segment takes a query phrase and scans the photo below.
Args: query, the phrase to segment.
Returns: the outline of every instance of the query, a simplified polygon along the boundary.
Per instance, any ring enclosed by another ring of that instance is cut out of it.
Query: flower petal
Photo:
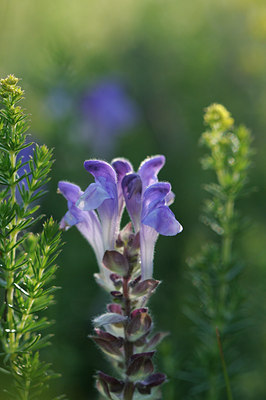
[[[58,189],[59,193],[63,194],[64,197],[69,201],[74,202],[72,203],[76,202],[83,192],[81,191],[80,187],[72,183],[64,181],[60,181],[58,184]]]
[[[88,187],[82,195],[81,195],[76,204],[79,209],[86,211],[93,210],[98,208],[104,201],[104,200],[112,198],[108,192],[104,187],[104,186],[98,183],[93,183],[88,186]]]
[[[76,185],[68,182],[61,181],[58,186],[59,192],[63,194],[68,201],[68,211],[62,219],[60,223],[60,229],[67,229],[72,226],[75,225],[81,233],[92,246],[96,256],[100,269],[102,268],[102,260],[104,253],[103,241],[102,236],[102,229],[98,217],[94,211],[84,211],[80,209],[76,206],[79,196],[83,193],[80,188]]]
[[[158,182],[149,186],[144,192],[143,196],[142,215],[142,219],[154,208],[165,204],[165,200],[171,191],[171,187],[170,183],[166,182]]]
[[[124,206],[125,205],[122,187],[122,181],[125,175],[133,171],[133,167],[129,161],[123,158],[117,158],[113,160],[112,160],[111,164],[115,171],[117,176],[117,180],[118,200],[118,209],[119,219],[120,221],[123,212]]]
[[[121,182],[124,176],[128,173],[133,171],[133,168],[131,164],[127,159],[121,158],[116,158],[112,160],[111,164],[115,171],[117,175],[117,180]]]
[[[104,269],[103,268],[102,261],[105,249],[104,248],[102,228],[98,218],[94,211],[82,211],[78,210],[83,214],[83,220],[76,225],[78,229],[81,233],[88,241],[92,247],[96,255],[97,260],[100,270]]]
[[[146,225],[142,224],[140,231],[140,239],[141,261],[141,280],[144,280],[152,278],[153,272],[153,267],[154,249],[156,241],[158,237],[158,234],[155,229]]]
[[[101,221],[104,246],[105,250],[110,250],[114,249],[115,242],[119,227],[118,212],[118,203],[117,180],[116,172],[111,165],[104,161],[96,160],[86,160],[84,164],[85,169],[93,175],[96,183],[89,185],[86,191],[88,197],[84,203],[85,209],[97,209]],[[83,197],[79,206],[83,205],[82,201]]]
[[[122,187],[127,209],[134,226],[135,232],[138,232],[140,228],[141,202],[142,187],[142,183],[141,179],[139,175],[135,173],[132,173],[125,176],[122,181]]]
[[[160,234],[167,236],[173,236],[181,232],[183,228],[180,224],[175,218],[174,213],[166,206],[162,206],[155,208],[151,211],[143,218],[142,223],[153,228]]]
[[[108,180],[109,181],[116,183],[117,179],[115,170],[113,169],[111,165],[104,161],[100,160],[85,160],[84,165],[85,169],[93,175],[97,182],[100,178],[104,178]]]
[[[172,203],[173,205],[173,203],[175,199],[175,195],[171,190],[167,195],[165,201],[166,201],[166,205],[170,206]]]
[[[144,188],[145,188],[154,183],[158,181],[157,176],[157,175],[162,167],[164,166],[165,162],[165,157],[162,155],[156,155],[158,156],[149,157],[144,160],[141,164],[139,168],[138,173],[140,176],[142,181],[143,187]]]

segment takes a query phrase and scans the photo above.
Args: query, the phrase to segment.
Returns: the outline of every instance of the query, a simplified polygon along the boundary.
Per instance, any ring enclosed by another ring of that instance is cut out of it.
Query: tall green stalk
[[[45,146],[35,145],[34,152],[31,148],[33,144],[26,141],[28,126],[28,117],[18,104],[23,98],[23,91],[18,85],[18,79],[11,74],[5,79],[0,80],[0,98],[2,105],[0,112],[0,182],[1,186],[0,197],[0,270],[1,275],[0,286],[5,301],[0,310],[0,337],[2,361],[1,371],[9,375],[11,379],[11,386],[5,388],[9,398],[14,398],[18,400],[32,400],[38,398],[48,386],[48,382],[55,374],[50,371],[50,365],[40,361],[39,349],[49,344],[50,335],[43,335],[43,330],[51,325],[47,318],[40,315],[41,311],[47,308],[53,301],[53,293],[56,288],[51,285],[51,280],[57,268],[54,262],[60,249],[60,236],[57,225],[51,219],[44,224],[43,231],[39,234],[30,233],[30,227],[42,217],[35,215],[40,206],[35,202],[44,194],[43,186],[49,181],[49,174],[52,164],[52,152]]]
[[[240,261],[234,246],[235,233],[240,233],[240,221],[236,209],[236,204],[246,184],[251,155],[251,137],[249,132],[244,126],[234,127],[234,121],[230,114],[222,105],[214,104],[207,108],[204,118],[207,128],[201,138],[201,143],[208,149],[208,153],[202,160],[203,169],[211,169],[214,173],[215,181],[204,186],[210,197],[205,202],[203,221],[216,235],[215,241],[206,245],[199,256],[189,261],[190,275],[195,287],[195,295],[188,311],[189,317],[194,321],[199,340],[195,350],[196,356],[193,362],[194,367],[184,374],[185,379],[191,380],[193,384],[190,392],[192,399],[194,395],[199,399],[220,400],[225,398],[224,387],[225,385],[228,400],[233,400],[233,395],[230,383],[232,377],[230,364],[233,360],[230,355],[235,347],[232,343],[233,335],[233,326],[241,317],[241,295],[234,289],[238,280],[240,271],[239,265]]]

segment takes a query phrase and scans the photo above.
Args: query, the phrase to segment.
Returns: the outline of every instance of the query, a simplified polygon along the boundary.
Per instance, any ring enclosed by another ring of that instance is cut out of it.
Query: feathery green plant
[[[4,300],[0,310],[0,335],[2,367],[0,371],[7,374],[7,381],[12,388],[5,388],[10,397],[20,400],[36,399],[48,386],[48,381],[57,375],[50,371],[50,364],[40,361],[39,350],[49,344],[50,334],[43,335],[42,331],[50,326],[51,322],[45,317],[40,315],[53,301],[53,293],[57,287],[52,286],[52,281],[57,267],[55,263],[61,244],[60,234],[56,223],[51,219],[44,223],[42,232],[38,234],[32,234],[29,229],[43,217],[35,215],[40,206],[35,202],[45,193],[43,187],[49,180],[48,175],[52,165],[52,152],[44,145],[40,146],[36,144],[32,157],[24,160],[20,152],[34,144],[26,142],[27,132],[29,125],[29,118],[18,104],[23,98],[23,91],[18,85],[18,79],[12,75],[0,80],[0,98],[2,105],[0,112],[0,182],[1,186],[0,199],[0,284],[1,296]]]
[[[236,333],[243,328],[243,317],[242,313],[243,297],[238,286],[239,276],[242,269],[242,264],[233,247],[234,239],[243,227],[236,208],[236,202],[243,193],[247,182],[247,175],[252,153],[250,132],[243,126],[235,127],[233,119],[228,111],[220,104],[212,104],[206,110],[204,120],[209,129],[201,136],[201,144],[208,148],[209,153],[202,159],[202,168],[213,170],[216,176],[216,181],[204,186],[210,197],[205,202],[204,214],[202,220],[216,235],[216,240],[203,248],[201,254],[196,258],[189,260],[190,276],[195,287],[195,297],[190,306],[186,311],[188,315],[196,325],[199,342],[196,347],[195,359],[188,372],[182,374],[183,378],[193,382],[192,388],[189,394],[189,398],[194,396],[198,399],[219,400],[226,398],[225,389],[227,394],[227,400],[233,400],[229,379],[239,371],[235,361],[237,349],[233,341]]]

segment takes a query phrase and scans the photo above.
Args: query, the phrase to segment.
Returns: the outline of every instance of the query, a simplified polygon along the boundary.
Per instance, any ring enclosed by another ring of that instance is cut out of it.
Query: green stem
[[[10,351],[12,354],[14,350],[15,341],[14,322],[13,310],[14,284],[14,273],[11,269],[7,273],[7,291],[6,295],[7,303],[7,320],[10,331],[9,335]],[[16,177],[16,173],[13,173],[11,179],[11,188],[10,190],[11,194],[10,201],[13,206],[16,202],[16,183],[15,185]],[[15,262],[16,253],[16,249],[14,247],[10,254],[9,261],[9,266],[12,267]],[[17,237],[17,233],[14,229],[10,235],[10,245],[13,246],[16,244]],[[14,169],[16,165],[16,156],[14,152],[10,152],[10,158],[11,168]],[[12,222],[12,226],[16,224],[16,215]]]
[[[34,303],[34,299],[32,298],[31,298],[28,305],[27,309],[25,313],[22,317],[21,320],[20,324],[19,329],[20,332],[17,333],[16,340],[16,347],[19,347],[19,342],[23,334],[22,332],[24,328],[29,316],[30,316],[30,312],[32,307]]]
[[[226,280],[226,275],[229,266],[231,262],[232,252],[233,233],[231,225],[232,225],[232,221],[234,210],[234,200],[229,196],[225,205],[225,211],[223,227],[224,229],[224,235],[222,240],[221,257],[222,267],[220,271],[220,299],[219,303],[220,317],[218,315],[218,319],[223,318],[218,323],[223,323],[224,308],[225,308],[228,291],[228,283]]]
[[[218,327],[216,327],[216,331],[217,341],[219,349],[220,357],[222,365],[223,372],[226,388],[227,392],[227,396],[228,400],[233,400],[233,397],[230,382],[228,374],[225,360],[223,351],[221,339],[219,329],[218,331]]]
[[[217,382],[217,379],[216,374],[212,374],[210,377],[210,381],[209,384],[210,386],[208,396],[206,400],[218,400]]]
[[[225,209],[225,215],[224,232],[225,230],[224,237],[222,247],[222,260],[223,264],[225,267],[230,263],[231,259],[232,237],[232,235],[231,224],[234,211],[234,200],[230,197],[229,197],[226,204]]]

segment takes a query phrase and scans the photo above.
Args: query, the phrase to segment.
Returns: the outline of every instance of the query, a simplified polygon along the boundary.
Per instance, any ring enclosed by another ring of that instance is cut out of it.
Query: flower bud
[[[97,327],[112,324],[123,324],[127,319],[127,317],[125,316],[120,315],[116,313],[107,313],[102,315],[101,315],[93,320],[93,322],[96,328]]]
[[[157,373],[152,375],[151,375],[144,380],[138,382],[136,386],[138,390],[141,394],[150,394],[151,392],[151,388],[157,386],[161,385],[166,379],[166,375],[161,373]]]
[[[204,119],[205,123],[209,125],[212,129],[222,130],[226,130],[230,128],[233,124],[234,123],[234,119],[232,118],[230,113],[223,105],[214,103],[215,104],[213,104],[206,108],[206,113],[205,111]]]
[[[165,337],[169,335],[169,333],[167,332],[159,332],[152,336],[150,340],[146,343],[145,348],[146,351],[150,351],[154,349]]]
[[[126,259],[122,254],[117,251],[113,250],[106,250],[103,258],[103,262],[104,266],[113,272],[121,276],[126,276],[128,272],[129,268],[128,263]]]
[[[139,339],[143,336],[147,334],[150,330],[152,323],[151,317],[147,314],[147,309],[144,309],[146,311],[141,311],[142,309],[140,309],[139,313],[137,309],[132,313],[133,315],[132,319],[130,321],[127,326],[127,336],[129,341],[133,342]]]
[[[139,353],[132,356],[130,362],[129,366],[127,370],[127,375],[134,379],[135,380],[141,379],[147,376],[153,372],[154,368],[151,359],[154,353],[155,352],[150,352],[146,353]]]
[[[148,279],[138,283],[132,290],[131,292],[132,296],[136,297],[149,296],[154,292],[158,285],[159,285],[160,281],[152,279]]]
[[[121,305],[113,303],[109,304],[108,303],[107,308],[108,312],[113,313],[121,314],[122,316],[122,309]]]
[[[121,340],[110,340],[95,336],[89,336],[100,348],[103,352],[111,358],[117,361],[122,361],[123,359],[123,354],[121,350],[120,351],[121,345]]]
[[[96,386],[99,392],[105,397],[112,400],[113,398],[111,394],[112,393],[121,394],[123,390],[124,386],[124,385],[123,381],[118,380],[115,378],[103,373],[104,372],[98,371],[98,378],[96,382]]]
[[[10,74],[5,80],[5,82],[9,85],[15,85],[17,84],[19,79],[17,78],[12,74]]]

